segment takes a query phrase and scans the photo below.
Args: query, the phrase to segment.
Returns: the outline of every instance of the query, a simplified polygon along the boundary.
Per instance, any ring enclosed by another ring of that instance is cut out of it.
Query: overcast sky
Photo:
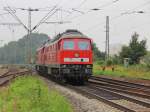
[[[28,8],[30,7],[34,9],[37,8],[41,11],[32,12],[32,27],[36,25],[48,12],[50,10],[56,5],[56,8],[62,10],[57,11],[54,15],[46,21],[68,21],[72,23],[60,24],[41,24],[34,32],[44,33],[48,34],[51,38],[56,34],[64,31],[67,29],[78,29],[86,35],[93,39],[96,43],[100,50],[104,51],[105,43],[105,30],[106,16],[110,16],[110,44],[112,45],[125,44],[129,43],[132,33],[136,32],[140,35],[139,39],[147,39],[147,46],[150,51],[150,28],[149,30],[150,24],[150,0],[0,0],[0,23],[11,23],[9,22],[18,23],[12,16],[7,14],[1,15],[2,14],[7,13],[7,11],[4,11],[3,8],[9,6],[16,10],[16,15],[20,18],[22,22],[26,25],[28,24],[28,11],[23,11],[17,8]],[[0,26],[0,40],[3,40],[3,42],[0,41],[0,46],[1,46],[8,42],[13,40],[17,40],[25,35],[28,32],[21,26],[16,26],[12,27],[6,26]],[[139,13],[133,13],[137,11],[145,11],[141,14]],[[90,10],[95,8],[101,9],[96,11]],[[14,30],[14,33],[11,32]]]

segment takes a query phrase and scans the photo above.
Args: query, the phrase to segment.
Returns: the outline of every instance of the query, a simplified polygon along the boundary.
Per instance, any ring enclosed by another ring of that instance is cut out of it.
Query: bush
[[[150,68],[150,53],[149,53],[143,57],[143,60],[149,70]]]
[[[99,65],[104,65],[105,63],[105,61],[103,60],[98,60],[96,63]]]
[[[109,66],[111,66],[113,64],[112,59],[111,61],[110,59],[106,61],[106,65]]]
[[[112,60],[113,64],[118,65],[116,64],[121,64],[121,58],[119,56],[115,55],[112,57]]]

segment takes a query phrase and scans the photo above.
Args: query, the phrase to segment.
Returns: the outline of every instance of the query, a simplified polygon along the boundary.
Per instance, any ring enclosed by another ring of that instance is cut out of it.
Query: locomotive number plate
[[[64,58],[64,62],[89,62],[89,58]]]

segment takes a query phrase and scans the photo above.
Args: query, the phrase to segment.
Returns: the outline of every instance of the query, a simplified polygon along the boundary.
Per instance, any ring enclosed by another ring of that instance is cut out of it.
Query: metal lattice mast
[[[106,39],[105,52],[105,60],[109,59],[109,49],[110,51],[109,46],[110,48],[109,43],[109,16],[106,16]]]

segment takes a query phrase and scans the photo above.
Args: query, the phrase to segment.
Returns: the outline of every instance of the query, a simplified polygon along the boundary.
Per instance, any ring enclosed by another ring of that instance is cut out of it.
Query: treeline
[[[122,61],[124,58],[129,58],[129,63],[132,64],[139,64],[142,57],[146,55],[147,54],[146,41],[147,40],[142,40],[140,41],[138,40],[139,36],[140,35],[135,32],[131,37],[131,39],[129,43],[129,45],[125,46],[123,46],[121,51],[119,55]]]
[[[146,45],[147,41],[145,39],[143,40],[139,40],[139,34],[135,32],[131,37],[131,39],[128,45],[124,45],[119,53],[119,54],[112,56],[107,60],[104,62],[102,63],[105,64],[110,65],[114,64],[112,65],[116,64],[114,65],[119,64],[125,64],[125,60],[128,60],[128,64],[133,65],[140,64],[145,65],[150,68],[150,54],[147,50],[147,46]]]
[[[28,63],[29,61],[30,54],[30,50],[31,50],[33,59],[35,56],[36,49],[46,40],[48,39],[48,35],[45,34],[33,33],[32,34],[28,36],[26,35],[22,38],[17,41],[14,41],[10,42],[2,47],[0,49],[0,64],[21,64]]]

